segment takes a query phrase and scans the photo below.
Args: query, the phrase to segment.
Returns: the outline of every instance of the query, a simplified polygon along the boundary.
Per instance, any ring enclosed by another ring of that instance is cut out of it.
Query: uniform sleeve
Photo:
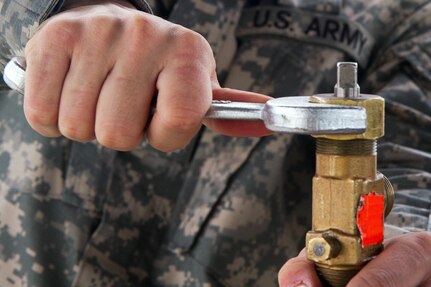
[[[379,168],[391,181],[395,190],[395,205],[386,222],[387,237],[401,233],[412,231],[431,231],[431,76],[431,16],[431,2],[416,11],[393,31],[388,39],[386,47],[382,47],[373,59],[371,68],[367,79],[372,88],[370,89],[386,99],[385,137],[379,142]]]
[[[151,7],[155,15],[157,15],[161,17],[166,18],[168,17],[170,12],[177,1],[178,0],[147,0],[148,3]]]
[[[24,53],[24,48],[27,42],[35,32],[40,24],[50,16],[59,11],[65,1],[63,0],[42,0],[38,1],[22,0],[4,0],[0,2],[0,71],[3,71],[4,66],[11,57],[25,54]],[[151,13],[151,6],[144,0],[128,0],[139,9]]]
[[[1,71],[3,71],[5,63],[13,56],[18,55],[23,55],[25,45],[29,39],[34,33],[40,23],[53,13],[55,13],[62,5],[63,1],[59,0],[49,0],[33,1],[27,0],[23,1],[17,0],[5,0],[0,2],[0,63]]]

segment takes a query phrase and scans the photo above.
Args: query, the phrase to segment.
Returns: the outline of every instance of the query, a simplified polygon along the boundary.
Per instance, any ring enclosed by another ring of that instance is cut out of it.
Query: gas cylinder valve
[[[315,103],[365,107],[366,113],[366,131],[361,134],[325,135],[316,135],[316,173],[313,179],[312,230],[307,233],[306,240],[307,257],[315,262],[317,270],[324,285],[337,287],[346,286],[348,282],[362,267],[382,250],[384,235],[384,218],[391,210],[393,203],[393,189],[386,177],[377,171],[377,139],[384,135],[384,99],[378,96],[361,94],[357,82],[357,63],[342,62],[337,64],[337,83],[333,94],[323,94],[311,96],[310,101]]]

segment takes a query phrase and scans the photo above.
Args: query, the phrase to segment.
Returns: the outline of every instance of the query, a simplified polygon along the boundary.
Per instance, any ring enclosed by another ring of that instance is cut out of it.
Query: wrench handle
[[[265,104],[255,103],[235,102],[214,100],[205,117],[209,119],[220,119],[243,120],[262,120],[262,112]],[[26,65],[25,58],[21,57],[14,57],[6,66],[4,72],[4,81],[9,87],[23,95],[24,94],[26,71]],[[153,107],[150,111],[156,111]]]

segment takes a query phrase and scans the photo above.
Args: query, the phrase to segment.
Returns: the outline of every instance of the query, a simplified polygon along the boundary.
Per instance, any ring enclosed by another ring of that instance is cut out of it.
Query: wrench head
[[[277,132],[304,134],[312,134],[316,135],[323,134],[357,134],[364,133],[366,128],[366,113],[365,109],[361,107],[323,104],[313,103],[309,102],[309,97],[286,97],[274,99],[267,102],[262,113],[262,118],[266,127],[270,130]]]

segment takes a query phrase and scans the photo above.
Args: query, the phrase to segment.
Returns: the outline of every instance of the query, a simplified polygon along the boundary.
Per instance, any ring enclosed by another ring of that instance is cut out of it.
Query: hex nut
[[[307,248],[307,251],[309,258],[314,258],[319,261],[324,261],[336,257],[339,253],[341,248],[340,244],[336,238],[331,236],[324,235],[321,237],[314,238],[309,241]]]
[[[314,137],[322,137],[337,140],[346,140],[361,139],[376,140],[384,135],[384,98],[374,95],[361,94],[356,98],[353,99],[349,98],[338,98],[331,94],[319,94],[310,97],[310,102],[314,103],[353,106],[359,106],[365,108],[367,119],[367,125],[365,133],[361,134],[319,135]]]

